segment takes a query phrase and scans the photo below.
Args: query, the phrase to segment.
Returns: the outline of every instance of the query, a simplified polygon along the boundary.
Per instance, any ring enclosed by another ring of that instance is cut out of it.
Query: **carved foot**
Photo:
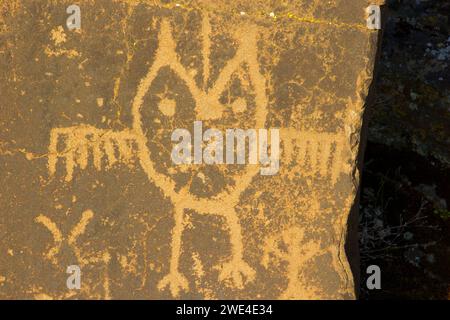
[[[180,292],[183,291],[187,291],[189,288],[188,281],[181,273],[177,272],[171,272],[162,279],[158,284],[158,289],[161,291],[168,287],[173,297],[178,297]]]
[[[238,260],[233,260],[223,264],[218,268],[220,271],[219,276],[219,280],[229,284],[230,282],[235,288],[242,289],[245,284],[254,280],[255,272],[245,261],[241,259],[236,259]]]

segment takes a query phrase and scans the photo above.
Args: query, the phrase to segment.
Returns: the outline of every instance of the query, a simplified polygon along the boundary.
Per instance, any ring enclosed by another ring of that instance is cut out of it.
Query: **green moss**
[[[444,220],[446,220],[450,219],[450,211],[448,210],[439,209],[435,209],[434,212],[437,215]]]

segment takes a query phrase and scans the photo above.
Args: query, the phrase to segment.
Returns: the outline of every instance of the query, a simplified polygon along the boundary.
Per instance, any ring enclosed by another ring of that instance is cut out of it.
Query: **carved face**
[[[193,68],[186,67],[177,51],[170,23],[163,20],[161,24],[161,32],[159,38],[159,48],[154,58],[153,65],[141,84],[144,88],[142,92],[142,97],[138,97],[135,102],[141,100],[139,108],[140,121],[135,121],[135,126],[140,126],[140,131],[147,136],[147,146],[155,171],[165,176],[169,176],[176,184],[175,191],[186,188],[197,197],[214,197],[237,184],[238,178],[250,172],[248,165],[233,165],[217,164],[213,165],[199,164],[175,165],[170,156],[175,143],[170,139],[175,129],[187,129],[191,134],[191,140],[193,145],[194,135],[194,121],[203,121],[203,133],[208,129],[219,129],[223,134],[225,147],[225,129],[263,129],[267,113],[267,99],[265,95],[265,80],[259,72],[259,66],[257,60],[256,33],[244,32],[240,42],[232,42],[225,48],[221,42],[214,43],[214,39],[204,32],[202,36],[204,47],[202,61],[201,65]],[[209,22],[204,19],[202,29],[211,30]],[[248,150],[246,150],[246,159],[248,164]],[[210,143],[205,141],[203,147]],[[209,58],[214,55],[214,59]]]

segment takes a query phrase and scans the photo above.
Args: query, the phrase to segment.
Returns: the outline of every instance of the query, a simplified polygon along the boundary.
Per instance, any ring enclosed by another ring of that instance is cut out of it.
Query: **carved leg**
[[[164,288],[168,287],[174,297],[177,297],[181,291],[188,291],[188,280],[178,271],[179,265],[179,261],[181,254],[182,235],[184,230],[184,209],[177,205],[175,205],[175,211],[174,215],[175,221],[175,225],[172,231],[171,250],[170,270],[168,275],[167,275],[159,282],[158,287],[159,290],[163,290]]]
[[[227,220],[230,231],[231,259],[217,268],[220,270],[219,276],[219,280],[226,283],[230,283],[239,289],[242,289],[245,283],[253,281],[255,276],[255,271],[243,260],[243,246],[241,225],[238,219],[236,211],[235,211],[234,207],[228,209],[224,216]]]

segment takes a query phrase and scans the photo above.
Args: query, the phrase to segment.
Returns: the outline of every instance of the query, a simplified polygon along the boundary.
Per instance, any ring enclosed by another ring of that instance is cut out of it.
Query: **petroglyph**
[[[287,272],[288,284],[285,290],[279,298],[284,299],[307,300],[317,298],[320,294],[320,290],[310,283],[308,278],[303,275],[304,271],[309,269],[307,264],[310,264],[312,259],[328,251],[321,247],[320,241],[316,240],[305,240],[304,230],[298,227],[294,227],[287,230],[281,234],[267,239],[264,253],[262,263],[265,268],[270,268],[271,260],[287,262]],[[286,249],[279,249],[285,245]],[[275,266],[279,269],[279,263]]]
[[[67,3],[36,0],[39,5],[20,0],[3,4],[6,47],[0,57],[4,70],[0,75],[2,87],[0,155],[4,185],[0,195],[0,232],[12,230],[0,249],[7,253],[0,257],[2,289],[0,296],[27,298],[135,299],[164,298],[202,299],[355,298],[354,282],[344,249],[350,210],[354,207],[359,178],[357,164],[364,106],[372,74],[377,32],[366,28],[365,0],[319,2],[312,0],[290,2],[276,8],[267,1],[233,2],[222,0],[173,3],[143,0],[109,2],[81,0],[82,29],[69,31],[64,24]],[[185,127],[192,136],[182,154],[192,146],[191,162],[174,163],[172,133]],[[65,267],[77,263],[83,271],[82,290],[67,293]],[[267,133],[268,144],[257,142],[251,147],[249,136],[228,144],[227,129]],[[272,165],[256,157],[255,149],[273,157],[273,175],[261,174]],[[36,259],[40,263],[27,278],[20,275],[31,270],[28,262]],[[196,134],[194,124],[201,122],[204,136]],[[42,26],[29,33],[35,22]],[[222,141],[222,148],[214,148],[216,141]],[[28,14],[37,10],[31,21]]]
[[[103,287],[104,289],[104,299],[110,299],[109,278],[108,271],[110,256],[109,252],[105,250],[101,252],[82,252],[79,245],[77,243],[78,238],[85,233],[88,225],[94,216],[94,212],[91,210],[85,210],[82,214],[79,222],[73,227],[68,235],[64,236],[59,227],[48,217],[42,214],[38,215],[35,219],[35,222],[40,224],[46,228],[52,234],[54,243],[52,247],[43,256],[57,267],[61,267],[62,265],[58,260],[58,255],[60,252],[63,245],[65,244],[72,249],[78,264],[81,267],[92,264],[99,264],[104,265]],[[67,298],[71,296],[65,295],[59,298]],[[35,298],[40,299],[39,295]],[[86,287],[82,290],[88,290]]]
[[[320,133],[308,131],[304,131],[289,129],[281,130],[283,144],[284,144],[282,159],[288,164],[292,161],[296,161],[295,166],[295,172],[298,172],[301,176],[308,177],[317,177],[329,179],[332,184],[336,183],[340,173],[346,172],[342,165],[343,161],[343,152],[348,145],[346,137],[344,133]]]
[[[54,176],[56,172],[57,163],[60,158],[65,162],[65,180],[68,182],[73,179],[74,170],[78,167],[84,171],[87,167],[91,155],[95,169],[100,171],[103,168],[102,163],[106,162],[105,166],[109,168],[116,164],[120,163],[132,166],[132,160],[136,153],[136,136],[131,130],[127,130],[116,132],[110,130],[98,129],[92,126],[84,125],[71,127],[52,129],[50,137],[49,153],[48,158],[48,168],[50,176]],[[64,146],[60,147],[61,142]]]
[[[41,224],[49,230],[53,237],[54,244],[44,256],[54,264],[58,266],[58,261],[57,256],[60,251],[63,244],[66,243],[73,251],[76,257],[78,264],[81,266],[92,263],[104,262],[105,253],[95,254],[97,255],[83,254],[77,245],[77,240],[85,231],[88,224],[95,214],[91,210],[87,210],[82,213],[80,221],[74,226],[68,236],[63,236],[62,232],[52,220],[45,215],[41,214],[35,218],[35,222]]]
[[[173,205],[175,225],[172,232],[170,271],[159,283],[158,288],[162,290],[168,287],[173,295],[178,296],[181,290],[188,291],[188,281],[179,271],[179,261],[182,250],[182,236],[184,228],[185,209],[191,209],[203,214],[221,215],[225,217],[229,229],[232,252],[230,261],[220,266],[219,280],[241,289],[245,283],[254,280],[255,272],[244,260],[241,226],[236,214],[235,208],[242,192],[248,187],[252,179],[258,172],[254,167],[248,167],[235,187],[229,192],[224,191],[213,200],[195,198],[186,188],[178,192],[175,191],[173,180],[155,170],[155,165],[151,159],[144,128],[142,126],[141,111],[145,95],[163,67],[169,67],[185,82],[196,102],[196,112],[198,120],[206,120],[222,118],[225,107],[219,99],[233,73],[245,63],[249,71],[249,75],[254,86],[257,106],[256,117],[257,126],[263,128],[267,115],[267,98],[265,92],[265,78],[260,74],[257,56],[257,30],[256,25],[239,31],[240,45],[234,57],[226,64],[212,88],[206,91],[198,87],[189,73],[179,61],[169,21],[163,18],[159,38],[159,46],[155,59],[146,76],[142,79],[132,106],[133,128],[122,131],[114,132],[89,126],[80,126],[52,129],[50,139],[48,169],[51,177],[55,175],[57,162],[60,158],[65,159],[66,181],[72,181],[75,167],[86,170],[90,151],[93,155],[94,168],[102,170],[102,159],[106,158],[108,166],[118,163],[130,164],[131,157],[136,155],[150,182],[158,186],[171,200]],[[209,39],[210,25],[206,14],[203,20],[203,39]],[[203,54],[207,55],[209,51],[210,41],[205,40]],[[209,57],[204,57],[205,77],[208,73]],[[66,147],[58,149],[58,141],[63,141]],[[120,151],[118,157],[115,151],[116,145]]]

